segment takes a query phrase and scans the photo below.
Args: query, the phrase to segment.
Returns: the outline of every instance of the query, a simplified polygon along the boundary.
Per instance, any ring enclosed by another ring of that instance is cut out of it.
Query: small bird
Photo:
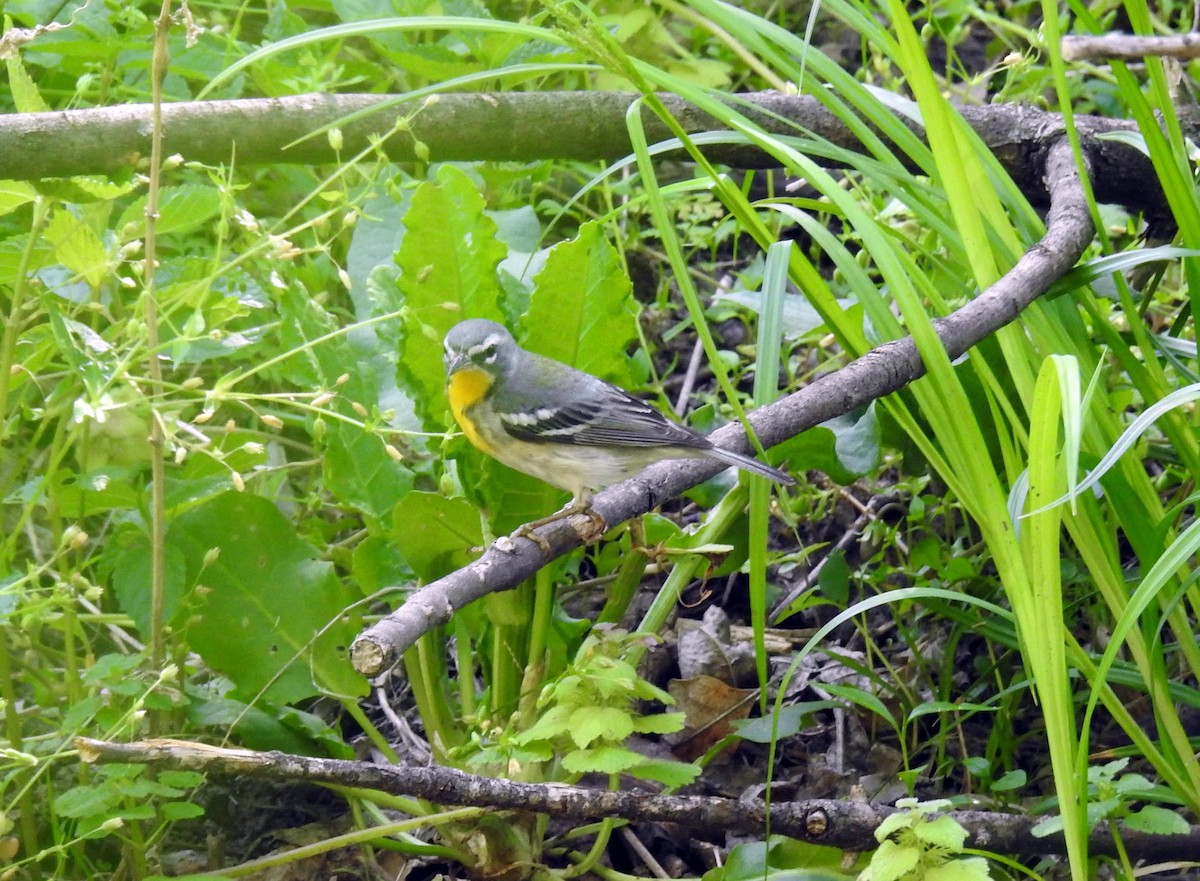
[[[795,485],[794,478],[753,458],[714,446],[707,437],[666,419],[659,411],[615,386],[585,372],[520,348],[507,328],[490,320],[468,319],[451,328],[444,340],[448,398],[454,417],[470,442],[483,452],[510,467],[573,493],[572,503],[542,523],[579,512],[589,515],[602,535],[605,523],[590,507],[592,492],[620,481],[663,459],[710,458],[764,477],[782,485]]]

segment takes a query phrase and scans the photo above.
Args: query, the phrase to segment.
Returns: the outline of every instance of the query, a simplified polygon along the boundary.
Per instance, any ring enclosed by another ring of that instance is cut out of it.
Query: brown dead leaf
[[[738,689],[710,676],[700,675],[686,679],[675,679],[668,682],[668,691],[676,701],[676,708],[685,714],[686,722],[684,730],[671,738],[672,750],[681,761],[692,761],[704,755],[719,741],[732,732],[732,721],[747,718],[753,700],[759,694],[758,689]]]

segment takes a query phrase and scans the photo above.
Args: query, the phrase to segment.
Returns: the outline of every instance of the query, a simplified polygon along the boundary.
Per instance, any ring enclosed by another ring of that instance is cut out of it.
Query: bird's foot
[[[547,541],[534,531],[542,526],[579,515],[586,516],[588,524],[582,525],[572,519],[570,524],[585,545],[597,541],[607,532],[607,524],[603,517],[592,509],[588,500],[575,500],[559,511],[546,517],[524,524],[512,533],[511,538],[523,537],[537,544],[543,552],[549,552],[551,548]]]

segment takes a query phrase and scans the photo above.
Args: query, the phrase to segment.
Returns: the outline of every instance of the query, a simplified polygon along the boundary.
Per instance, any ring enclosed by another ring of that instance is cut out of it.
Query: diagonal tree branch
[[[1050,201],[1046,234],[997,282],[966,305],[934,325],[951,359],[960,355],[1014,319],[1075,264],[1093,237],[1094,230],[1069,143],[1064,138],[1048,150],[1043,174]],[[390,669],[416,640],[434,626],[447,622],[456,610],[488,593],[515,587],[551,560],[578,546],[589,518],[577,517],[568,522],[556,521],[535,531],[549,550],[532,541],[500,539],[473,563],[415,591],[402,606],[358,636],[351,649],[352,664],[364,675],[376,676]],[[883,344],[840,370],[750,415],[750,423],[764,447],[773,446],[799,433],[898,390],[923,375],[926,369],[911,337]],[[592,507],[612,526],[638,516],[717,473],[723,466],[703,459],[663,462],[596,496]],[[740,425],[728,425],[711,435],[717,443],[746,453],[750,450]]]
[[[216,774],[253,776],[278,781],[332,784],[424,798],[440,805],[473,806],[548,814],[568,820],[590,820],[614,817],[634,821],[673,823],[692,829],[718,829],[731,834],[762,835],[769,819],[771,832],[811,843],[859,851],[876,849],[875,828],[896,809],[850,800],[777,801],[768,806],[756,799],[660,795],[643,791],[611,791],[556,784],[532,784],[478,776],[439,766],[417,767],[299,756],[275,751],[258,752],[173,740],[153,740],[122,744],[77,737],[75,744],[83,761],[105,763],[146,763],[161,767]],[[1061,833],[1037,838],[1031,833],[1036,820],[1023,815],[976,811],[947,812],[969,831],[967,846],[1002,854],[1063,854],[1067,851]],[[1121,845],[1130,859],[1194,859],[1200,847],[1200,826],[1182,835],[1151,834],[1118,827]],[[1117,855],[1112,830],[1101,824],[1090,835],[1089,852],[1099,855]]]

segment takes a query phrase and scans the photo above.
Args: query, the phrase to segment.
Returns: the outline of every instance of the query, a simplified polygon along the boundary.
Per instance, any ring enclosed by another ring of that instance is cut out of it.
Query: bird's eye
[[[484,347],[481,354],[485,363],[490,363],[494,362],[497,354],[497,345],[493,343]]]

